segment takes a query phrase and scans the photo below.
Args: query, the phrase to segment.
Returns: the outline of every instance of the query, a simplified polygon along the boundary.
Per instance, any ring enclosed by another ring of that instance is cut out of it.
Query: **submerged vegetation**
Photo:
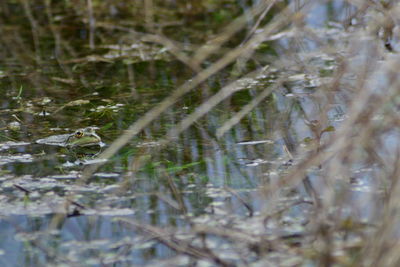
[[[398,51],[400,4],[395,1],[301,1],[189,0],[97,1],[5,0],[0,3],[0,137],[0,234],[0,263],[5,266],[64,265],[68,266],[133,265],[179,266],[297,266],[301,265],[342,266],[398,266],[400,187],[400,147],[399,116],[400,92]],[[66,144],[72,135],[74,144],[97,144],[95,150]],[[79,129],[98,129],[92,140]],[[45,145],[61,138],[58,146]]]

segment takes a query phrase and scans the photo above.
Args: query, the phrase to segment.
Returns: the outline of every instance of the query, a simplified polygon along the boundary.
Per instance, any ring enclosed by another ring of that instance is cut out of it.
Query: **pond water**
[[[283,185],[276,191],[270,192],[291,169],[310,155],[317,144],[327,144],[347,117],[349,99],[354,92],[349,89],[357,85],[351,71],[337,78],[341,63],[336,59],[348,56],[344,50],[352,34],[339,23],[357,9],[341,0],[302,6],[302,1],[270,2],[272,8],[254,17],[247,13],[258,1],[189,1],[185,4],[175,1],[148,1],[138,2],[88,0],[87,3],[45,1],[33,4],[26,1],[3,1],[1,26],[0,109],[0,262],[2,266],[130,266],[134,265],[197,266],[262,264],[295,265],[315,265],[320,261],[293,251],[307,242],[308,222],[313,220],[319,201],[324,202],[324,194],[340,194],[332,208],[339,221],[350,224],[354,221],[373,222],[378,217],[384,182],[373,179],[381,166],[367,160],[350,162],[350,175],[337,182],[323,179],[324,166],[311,166],[302,180]],[[104,159],[104,153],[132,124],[141,120],[181,86],[196,81],[196,74],[207,68],[251,37],[253,25],[261,29],[285,10],[287,4],[289,10],[306,9],[304,22],[308,31],[296,30],[295,26],[282,27],[253,50],[210,76],[158,115],[109,158]],[[67,134],[88,126],[95,127],[106,147],[76,149],[35,143],[39,139],[54,135]],[[242,14],[247,26],[229,37],[229,41],[203,61],[197,61],[203,55],[197,53],[203,44],[229,29],[231,21]],[[387,150],[398,146],[398,132],[394,130],[382,141]],[[183,119],[202,112],[193,122],[177,135]],[[272,242],[269,248],[259,245],[252,252],[252,243]],[[356,69],[364,63],[365,58],[361,58],[350,67]],[[228,92],[218,100],[212,99],[219,90]],[[336,51],[327,51],[323,45],[333,43]],[[342,89],[329,87],[338,78]],[[277,235],[285,248],[271,241]]]

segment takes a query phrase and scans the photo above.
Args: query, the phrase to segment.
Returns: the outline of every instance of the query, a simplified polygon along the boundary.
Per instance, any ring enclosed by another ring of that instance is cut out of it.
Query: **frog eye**
[[[76,131],[75,134],[76,139],[77,138],[81,138],[83,135],[83,131]]]

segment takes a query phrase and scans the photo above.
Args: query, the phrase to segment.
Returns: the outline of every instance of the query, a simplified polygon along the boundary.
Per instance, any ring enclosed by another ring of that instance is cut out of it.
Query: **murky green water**
[[[195,72],[179,60],[164,41],[148,41],[158,34],[173,40],[189,59],[195,54],[196,48],[217,34],[236,17],[251,7],[253,1],[190,1],[186,4],[173,1],[143,1],[155,5],[153,17],[141,2],[93,1],[97,27],[91,29],[85,4],[72,1],[57,3],[50,1],[24,6],[24,1],[5,1],[2,8],[0,79],[0,173],[0,261],[2,266],[101,266],[161,265],[171,266],[195,264],[194,258],[206,266],[220,263],[175,251],[159,237],[158,228],[182,236],[182,241],[171,240],[182,247],[187,242],[202,244],[195,225],[208,225],[213,230],[234,225],[238,229],[251,228],[254,234],[302,234],[312,211],[312,195],[301,184],[279,191],[278,207],[286,207],[280,221],[254,219],[269,206],[262,193],[304,155],[297,156],[295,149],[311,149],[314,139],[311,124],[319,116],[323,95],[318,92],[329,80],[338,63],[328,53],[318,50],[315,40],[299,40],[299,53],[291,58],[285,52],[294,42],[291,33],[262,43],[254,58],[243,64],[232,64],[212,76],[169,108],[104,163],[98,156],[133,123],[141,118],[177,88],[194,77]],[[165,134],[219,90],[245,73],[266,65],[271,65],[254,77],[241,79],[241,89],[217,105],[181,134],[164,144]],[[312,8],[305,22],[319,32],[323,42],[346,37],[346,33],[340,26],[327,24],[339,19],[346,7],[341,0]],[[78,150],[35,143],[35,140],[52,135],[71,133],[76,129],[93,125],[107,147]],[[208,247],[233,264],[257,263],[257,253],[251,251],[243,257],[234,249],[232,243],[209,235]],[[321,139],[328,138],[340,124],[346,112],[346,96],[338,93],[336,104],[328,107],[326,120],[320,126]],[[239,45],[245,37],[245,32],[237,34],[198,68],[206,68],[227,51]],[[267,89],[272,87],[247,114],[219,137],[226,122]],[[306,75],[290,63],[303,60],[316,71],[314,76]],[[307,174],[317,191],[325,187],[319,179],[319,168],[314,168]],[[99,162],[103,163],[85,183],[82,178],[83,171]],[[372,169],[360,166],[356,175],[368,178]],[[270,20],[284,7],[275,6],[262,22]],[[346,197],[357,199],[351,204],[358,205],[357,198],[364,199],[363,190]],[[247,32],[256,20],[247,16]],[[271,262],[286,257],[277,253]],[[291,256],[294,263],[300,262],[294,252]]]

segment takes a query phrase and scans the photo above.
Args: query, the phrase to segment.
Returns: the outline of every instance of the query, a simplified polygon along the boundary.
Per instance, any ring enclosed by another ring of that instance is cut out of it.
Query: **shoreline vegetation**
[[[0,3],[0,80],[2,96],[0,115],[0,184],[0,223],[4,226],[0,233],[14,242],[0,241],[0,263],[10,265],[107,265],[126,266],[139,265],[188,266],[297,266],[302,265],[335,266],[398,266],[400,187],[400,134],[399,130],[400,80],[399,70],[400,4],[395,1],[236,1],[232,0],[176,1],[169,0],[117,1],[50,1],[5,0]],[[88,126],[93,127],[107,146],[95,153],[74,152],[62,147],[45,147],[30,141],[49,136],[58,136]]]

